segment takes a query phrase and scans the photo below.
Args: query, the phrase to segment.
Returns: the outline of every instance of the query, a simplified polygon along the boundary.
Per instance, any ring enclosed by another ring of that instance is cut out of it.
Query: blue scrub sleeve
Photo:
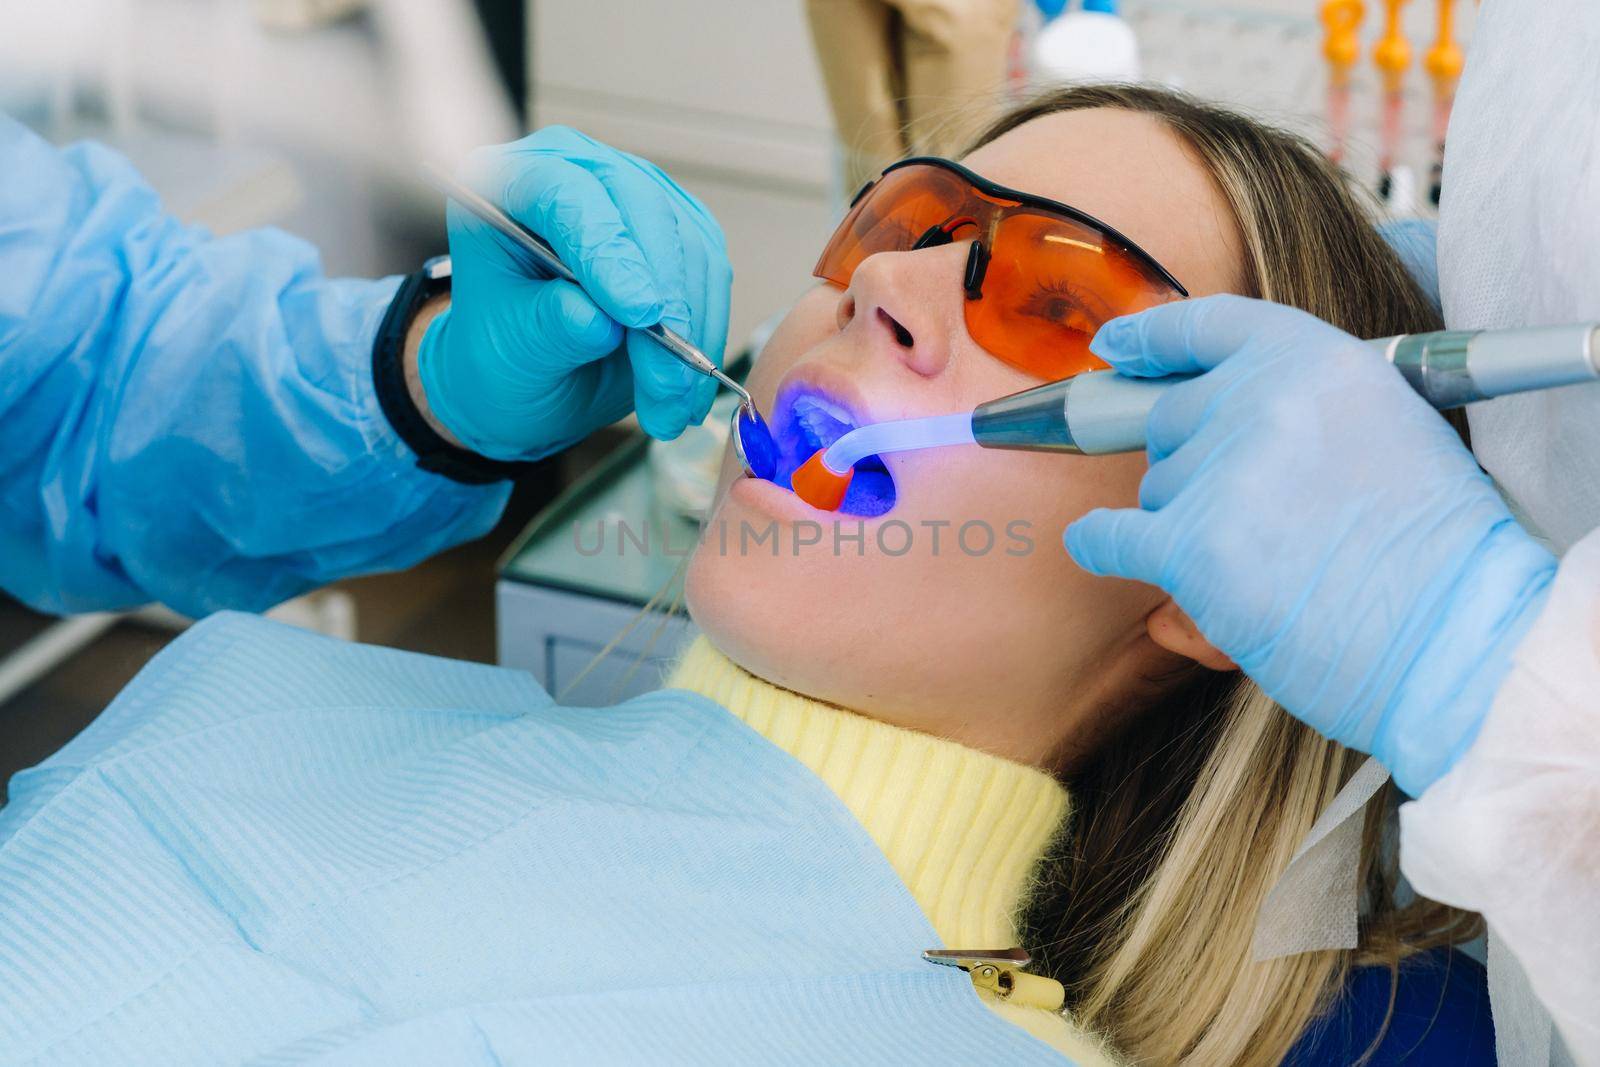
[[[1283,1067],[1343,1067],[1362,1062],[1368,1067],[1423,1067],[1448,1064],[1452,1067],[1495,1067],[1495,1043],[1487,976],[1484,966],[1457,949],[1437,948],[1401,960],[1395,973],[1380,964],[1353,969],[1330,1009],[1312,1024],[1283,1063]]]
[[[362,573],[403,568],[492,527],[510,492],[508,484],[470,487],[421,470],[378,407],[370,372],[373,337],[399,282],[326,278],[314,247],[269,228],[220,238],[172,218],[125,158],[93,143],[57,150],[11,119],[0,117],[0,427],[0,587],[42,611],[117,609],[157,600],[195,617],[223,608],[260,610],[330,580]]]

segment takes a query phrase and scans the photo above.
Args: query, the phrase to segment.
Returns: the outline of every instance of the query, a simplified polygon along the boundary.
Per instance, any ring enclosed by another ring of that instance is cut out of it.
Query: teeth
[[[796,413],[808,411],[819,411],[827,414],[835,420],[853,428],[853,419],[848,410],[826,398],[815,394],[807,394],[798,398],[795,402]]]
[[[840,435],[834,431],[839,424],[825,413],[816,409],[797,410],[796,417],[809,444],[817,448],[825,447]]]
[[[854,422],[848,411],[823,397],[808,394],[795,399],[793,406],[794,417],[800,425],[812,448],[825,448],[854,427]]]

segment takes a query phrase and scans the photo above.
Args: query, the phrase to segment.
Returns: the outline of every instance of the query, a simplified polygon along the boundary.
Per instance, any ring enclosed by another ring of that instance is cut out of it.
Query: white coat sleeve
[[[1418,799],[1401,807],[1401,868],[1420,894],[1483,914],[1500,943],[1515,956],[1579,1065],[1600,1066],[1600,531],[1595,531],[1567,552],[1546,607],[1523,642],[1477,739],[1458,764]]]

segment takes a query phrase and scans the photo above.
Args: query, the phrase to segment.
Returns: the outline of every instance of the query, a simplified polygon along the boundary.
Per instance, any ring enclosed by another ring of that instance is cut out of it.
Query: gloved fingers
[[[706,391],[715,385],[709,378],[687,368],[646,334],[635,331],[628,334],[626,345],[633,376],[635,409],[641,426],[649,435],[661,440],[673,440],[689,425],[696,421],[696,415],[705,405]]]
[[[518,332],[523,366],[530,378],[545,379],[602,359],[622,346],[625,331],[576,286],[563,280],[519,281],[508,292],[508,298],[518,306],[527,326]]]
[[[1117,509],[1097,508],[1070,524],[1064,534],[1065,547],[1079,566],[1093,574],[1119,577],[1156,584],[1160,573],[1164,553],[1161,549],[1161,516],[1137,509]]]
[[[605,419],[594,412],[595,368],[620,350],[624,331],[589,300],[581,290],[567,282],[518,279],[500,291],[505,307],[488,320],[456,322],[460,310],[450,307],[429,326],[419,361],[422,382],[434,415],[470,448],[496,459],[517,459],[544,443],[571,437],[571,425],[582,425],[583,432],[625,415],[631,403],[631,387],[621,391],[621,410]]]
[[[642,327],[661,320],[664,302],[655,275],[608,188],[591,171],[568,159],[546,153],[499,148],[475,156],[469,168],[473,186],[545,240],[578,279],[582,287],[607,314],[626,327]]]
[[[487,271],[494,273],[497,282],[507,277],[516,279],[544,277],[524,261],[531,259],[530,254],[514,246],[513,242],[488,223],[452,200],[446,200],[446,221],[450,244],[453,276],[457,285],[476,282]]]
[[[1245,469],[1252,463],[1251,433],[1248,427],[1242,427],[1231,422],[1212,419],[1204,422],[1181,445],[1151,464],[1141,481],[1139,489],[1139,507],[1152,512],[1170,508],[1192,487],[1202,501],[1214,501],[1223,493],[1231,490],[1235,481],[1229,474]],[[1224,475],[1220,483],[1216,474]]]
[[[657,293],[663,300],[663,321],[682,334],[689,326],[687,286],[690,274],[690,256],[695,257],[697,269],[704,250],[680,237],[678,222],[679,200],[674,194],[677,190],[663,174],[659,179],[631,157],[613,153],[599,156],[589,162],[590,170],[605,188],[632,240],[641,252]],[[670,312],[678,321],[670,321],[665,316]]]
[[[1152,464],[1141,480],[1139,487],[1139,507],[1150,512],[1158,511],[1169,504],[1192,480],[1207,451],[1191,444]]]
[[[722,231],[707,209],[651,162],[624,155],[628,167],[616,167],[618,181],[629,186],[629,195],[620,198],[625,218],[638,227],[646,256],[653,268],[659,265],[658,288],[665,296],[662,321],[692,343],[721,366],[726,342],[732,275]]]
[[[663,242],[660,248],[677,253],[682,262],[682,287],[663,287],[667,293],[681,292],[688,308],[682,323],[665,320],[720,365],[725,344],[732,277],[723,231],[709,210],[656,164],[640,157],[598,146],[606,154],[595,158],[602,173],[637,186],[639,195],[620,198],[624,215],[630,222],[643,222],[640,206],[660,203],[666,210],[655,212],[657,218],[670,219],[675,229],[676,249]],[[641,176],[657,190],[654,199],[637,182]],[[654,240],[643,242],[647,255],[653,255]],[[665,315],[672,316],[677,309],[668,308]]]
[[[700,292],[693,305],[696,309],[693,319],[681,332],[719,366],[723,365],[731,292],[731,272],[724,254],[720,252],[720,230],[717,249],[711,250],[700,267],[702,278],[698,286]],[[697,425],[703,422],[716,398],[719,385],[713,378],[691,371],[695,382],[693,386],[694,408],[689,424]]]
[[[711,379],[707,379],[704,387],[697,390],[695,397],[695,404],[690,420],[690,425],[698,425],[704,422],[717,398],[718,394],[718,383]]]
[[[714,392],[715,382],[707,376],[693,370],[643,331],[635,331],[628,334],[627,347],[635,380],[635,406],[642,427],[651,435],[663,440],[674,439],[687,426],[698,421],[696,414],[706,403],[707,394]]]
[[[1363,375],[1392,370],[1343,332],[1295,311],[1298,322],[1285,320],[1265,327],[1244,348],[1192,379],[1170,386],[1152,407],[1147,423],[1147,455],[1154,464],[1180,448],[1209,424],[1219,421],[1241,429],[1310,422],[1308,410],[1328,405],[1324,395],[1330,386],[1343,383],[1350,389]],[[1355,359],[1354,367],[1338,361]],[[1260,305],[1279,311],[1276,305]]]
[[[685,252],[685,306],[681,309],[670,299],[663,319],[719,366],[723,365],[730,307],[732,276],[720,229],[686,193],[683,199],[705,217],[685,212],[678,217],[679,237]],[[708,410],[717,389],[714,381],[696,373],[695,377],[710,387],[702,395],[703,406]],[[703,411],[694,421],[698,423],[705,416]]]
[[[650,160],[619,151],[618,154],[649,174],[664,188],[668,190],[679,200],[681,217],[692,220],[703,233],[713,238],[720,251],[725,252],[721,230],[714,217],[704,204],[686,190],[661,168]]]
[[[708,257],[704,269],[703,292],[695,322],[691,323],[691,338],[706,355],[722,366],[726,346],[731,300],[732,270],[720,241],[721,233],[717,229],[718,244]]]
[[[1231,294],[1221,294],[1161,305],[1133,315],[1120,317],[1105,323],[1091,342],[1090,350],[1122,374],[1141,378],[1204,372],[1214,368],[1264,334],[1282,335],[1286,331],[1336,330],[1300,310]]]
[[[1153,406],[1147,419],[1147,455],[1152,465],[1160,462],[1184,445],[1201,428],[1211,411],[1218,393],[1229,384],[1222,371],[1218,370],[1168,388]]]
[[[608,425],[623,418],[634,409],[634,385],[631,364],[625,345],[619,345],[604,357],[582,368],[578,373],[584,380],[583,408],[590,416],[588,421],[592,429]]]
[[[732,281],[732,271],[722,230],[708,210],[689,194],[674,185],[681,206],[677,218],[680,239],[686,251],[686,295],[692,311],[687,334],[700,349],[721,366],[726,345]],[[663,173],[661,180],[671,182]]]
[[[1191,374],[1206,371],[1237,349],[1249,335],[1236,327],[1239,317],[1233,305],[1245,299],[1229,296],[1213,296],[1165,304],[1131,315],[1118,317],[1103,324],[1090,343],[1090,350],[1122,374],[1138,377],[1160,377],[1175,374]]]
[[[1409,274],[1422,290],[1436,312],[1440,311],[1441,304],[1437,250],[1437,222],[1418,218],[1385,221],[1378,226],[1378,232],[1399,258]]]
[[[719,362],[726,333],[728,290],[731,279],[721,232],[704,208],[655,165],[622,153],[607,153],[594,161],[596,172],[608,189],[655,275],[656,288],[663,298],[661,322],[706,351],[709,338],[715,339],[706,355]],[[663,389],[675,376],[692,396],[692,410],[708,407],[713,390],[703,375],[674,360],[654,368]]]

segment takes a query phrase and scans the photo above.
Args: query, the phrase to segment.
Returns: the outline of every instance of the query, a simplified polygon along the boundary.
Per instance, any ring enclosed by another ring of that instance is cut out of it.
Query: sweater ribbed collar
[[[702,637],[689,648],[667,682],[669,686],[694,692],[716,701],[813,771],[841,800],[873,838],[910,891],[947,948],[993,949],[1017,945],[1019,911],[1025,906],[1037,866],[1069,811],[1068,795],[1060,783],[1047,773],[936,737],[888,724],[781,689],[741,669]]]

